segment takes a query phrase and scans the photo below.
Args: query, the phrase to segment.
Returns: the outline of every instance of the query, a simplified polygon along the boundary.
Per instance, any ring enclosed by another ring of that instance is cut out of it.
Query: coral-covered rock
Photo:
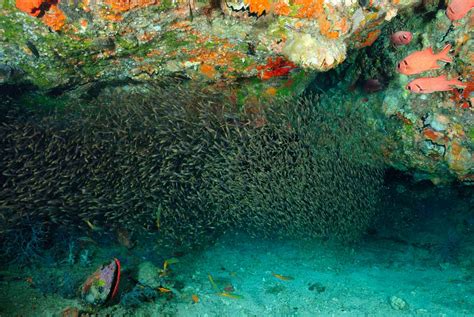
[[[318,71],[324,71],[334,68],[346,58],[348,48],[370,46],[377,40],[381,27],[401,9],[417,5],[419,0],[394,1],[380,0],[362,8],[357,1],[313,0],[249,0],[222,2],[218,4],[182,1],[175,4],[156,0],[122,0],[84,1],[77,4],[52,0],[17,0],[15,8],[2,8],[0,22],[4,29],[15,30],[4,34],[0,39],[3,49],[2,61],[13,67],[20,66],[28,75],[24,77],[40,87],[53,88],[69,84],[47,74],[54,69],[68,77],[68,81],[82,84],[96,80],[107,81],[119,77],[125,79],[152,80],[163,75],[185,72],[187,76],[211,81],[253,77],[259,74],[258,67],[265,65],[268,58],[274,58],[282,54],[298,66]],[[32,37],[43,52],[41,61],[26,58],[21,48],[25,38]],[[105,52],[95,51],[90,44],[97,38],[115,38],[118,45]],[[53,31],[61,31],[61,34],[51,34],[32,20],[20,14],[12,15],[17,9],[29,15],[34,16]]]
[[[35,17],[39,15],[40,15],[41,11],[40,7],[44,1],[40,0],[17,0],[16,3],[16,7],[20,10],[30,15]]]
[[[147,287],[154,289],[158,288],[162,283],[162,280],[159,275],[159,268],[157,267],[152,263],[148,261],[147,261],[140,264],[138,270],[138,274],[137,279],[140,284]]]
[[[383,97],[375,104],[386,113],[382,125],[388,122],[399,125],[387,150],[387,162],[392,166],[417,173],[420,178],[469,181],[474,172],[466,160],[474,153],[472,130],[474,91],[474,62],[472,34],[474,10],[467,11],[461,18],[452,21],[439,0],[240,0],[201,2],[194,1],[124,0],[82,1],[76,5],[65,1],[41,0],[16,0],[16,6],[4,6],[0,12],[0,84],[32,84],[42,90],[60,91],[80,87],[78,94],[87,94],[96,87],[109,83],[147,82],[174,75],[204,82],[216,88],[231,87],[233,99],[241,105],[251,105],[280,96],[300,93],[318,72],[333,70],[344,61],[364,51],[372,57],[364,60],[354,60],[358,65],[352,69],[352,85],[372,79],[380,80],[382,89],[377,91]],[[454,62],[437,70],[433,70],[421,75],[427,77],[446,75],[450,78],[459,78],[466,86],[465,90],[456,89],[451,92],[417,96],[409,93],[404,88],[413,78],[396,73],[393,65],[412,52],[432,47],[437,53],[447,41],[452,44],[451,54]],[[413,39],[409,44],[394,48],[389,39],[390,35],[401,30],[412,32]],[[461,147],[459,154],[453,142]]]
[[[59,9],[57,5],[52,5],[48,11],[47,11],[42,19],[43,23],[44,23],[52,29],[52,30],[57,31],[61,30],[64,25],[65,25],[66,21],[66,17],[63,12]]]

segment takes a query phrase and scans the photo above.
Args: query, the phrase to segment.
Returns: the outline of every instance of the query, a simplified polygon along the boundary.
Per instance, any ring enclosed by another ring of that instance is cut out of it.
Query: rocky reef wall
[[[471,185],[474,179],[474,137],[472,96],[473,58],[472,50],[473,9],[456,20],[446,14],[447,7],[456,1],[432,0],[310,0],[174,1],[169,0],[129,1],[107,0],[103,1],[3,0],[0,6],[0,86],[4,90],[29,84],[36,89],[35,96],[47,103],[58,103],[58,96],[80,97],[93,95],[94,91],[104,86],[152,82],[167,76],[189,79],[203,83],[217,90],[226,90],[242,111],[256,111],[275,96],[297,95],[310,87],[323,87],[321,92],[328,97],[365,104],[374,123],[386,128],[388,138],[384,148],[387,165],[415,174],[416,179],[429,179],[436,184],[457,181]],[[447,43],[451,44],[452,63],[439,63],[440,69],[433,69],[421,75],[407,76],[396,71],[397,64],[411,53],[431,48],[438,53]],[[452,87],[451,91],[417,94],[407,90],[406,86],[412,79],[441,75],[460,79],[465,87]],[[401,30],[412,32],[413,38],[408,45],[394,45],[391,36]],[[320,81],[327,79],[334,84],[330,87]]]

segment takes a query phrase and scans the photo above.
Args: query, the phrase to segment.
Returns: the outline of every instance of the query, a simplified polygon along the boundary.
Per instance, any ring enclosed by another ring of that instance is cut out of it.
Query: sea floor
[[[129,316],[134,313],[138,316],[270,316],[359,315],[387,316],[391,315],[454,316],[471,315],[474,311],[474,259],[459,264],[441,263],[426,249],[409,244],[384,240],[376,240],[353,247],[346,247],[329,243],[311,241],[256,241],[241,235],[226,236],[214,246],[202,253],[184,255],[173,269],[185,286],[174,296],[167,295],[153,302],[144,304],[136,309],[124,309],[116,305],[103,310],[102,314],[111,313],[115,316]],[[2,283],[0,298],[2,310],[1,316],[46,316],[59,315],[65,307],[81,307],[77,300],[66,300],[55,294],[44,296],[25,279]],[[193,293],[198,297],[198,303],[192,300]],[[217,287],[210,282],[210,275]]]
[[[474,231],[473,212],[468,205],[451,203],[432,200],[431,205],[420,204],[405,224],[384,222],[360,241],[347,244],[326,240],[257,239],[241,233],[230,233],[220,237],[216,243],[199,251],[178,252],[178,262],[171,265],[169,280],[174,280],[170,292],[163,292],[154,300],[145,301],[136,307],[126,307],[117,301],[97,311],[97,316],[347,316],[471,316],[474,312]],[[118,246],[114,248],[93,250],[94,261],[85,266],[78,263],[74,265],[58,264],[49,268],[38,265],[25,269],[10,268],[0,272],[0,316],[75,316],[61,314],[66,307],[85,309],[77,296],[61,297],[58,291],[47,293],[35,283],[35,273],[42,272],[43,276],[63,276],[64,272],[73,271],[84,279],[113,254],[120,258],[124,267],[124,279],[142,261],[151,261],[160,268],[167,255],[155,256],[159,249],[155,248],[148,250],[138,247],[131,250]]]

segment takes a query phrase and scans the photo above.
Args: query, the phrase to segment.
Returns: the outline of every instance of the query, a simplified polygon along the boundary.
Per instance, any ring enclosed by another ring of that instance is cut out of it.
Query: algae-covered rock
[[[338,93],[343,93],[364,80],[378,80],[386,90],[382,92],[384,101],[377,100],[377,107],[385,111],[385,118],[373,118],[383,125],[399,125],[391,134],[391,143],[384,147],[389,165],[417,174],[417,178],[431,179],[436,183],[457,180],[469,185],[473,182],[472,91],[473,72],[472,9],[464,17],[451,21],[445,11],[451,1],[413,0],[388,1],[319,0],[265,1],[255,0],[202,2],[190,1],[134,1],[62,2],[40,6],[42,1],[8,0],[0,8],[0,86],[19,85],[33,87],[56,96],[73,91],[73,98],[79,95],[95,95],[99,87],[125,85],[132,82],[152,82],[169,75],[206,83],[218,90],[224,87],[240,107],[266,102],[277,96],[297,95],[306,88],[318,72],[343,69],[353,62],[350,73],[335,80],[350,84]],[[395,72],[395,65],[411,53],[432,47],[437,53],[446,43],[450,43],[453,62],[418,76],[423,77],[446,75],[450,78],[458,78],[466,85],[465,89],[427,95],[410,94],[404,87],[415,78]],[[400,30],[412,31],[413,39],[408,45],[394,47],[389,36]],[[441,131],[437,120],[425,121],[427,117],[436,118],[442,116],[448,119]]]
[[[418,5],[419,0],[408,0],[397,3],[387,0],[361,7],[357,1],[268,1],[250,0],[237,3],[220,1],[207,3],[191,1],[191,6],[186,2],[134,1],[62,2],[40,6],[43,1],[19,0],[8,0],[1,6],[0,25],[0,63],[25,72],[25,79],[43,89],[75,86],[93,81],[130,80],[149,81],[164,75],[177,74],[208,81],[229,80],[258,76],[258,67],[266,65],[268,58],[282,54],[301,67],[321,71],[333,68],[345,59],[347,47],[369,47],[380,35],[380,27],[400,10]],[[277,68],[274,76],[279,77]]]
[[[140,284],[147,287],[154,289],[158,288],[161,284],[162,283],[161,279],[159,275],[160,271],[158,267],[153,264],[152,262],[147,261],[140,263],[140,264],[138,268],[137,279]]]
[[[444,8],[437,11],[433,19],[426,21],[410,16],[403,17],[404,27],[415,31],[416,40],[392,56],[386,54],[392,69],[404,57],[416,51],[426,50],[431,47],[438,53],[448,42],[452,46],[449,56],[453,61],[449,63],[439,62],[439,69],[434,68],[414,76],[406,76],[393,71],[393,79],[389,84],[390,89],[386,89],[382,108],[386,116],[387,123],[396,123],[398,126],[394,135],[394,146],[388,154],[390,164],[398,168],[403,168],[414,173],[417,179],[428,179],[437,184],[456,180],[466,184],[472,184],[474,179],[474,141],[468,134],[474,125],[474,116],[472,100],[473,62],[471,53],[474,49],[474,43],[470,38],[472,34],[469,18],[472,12],[459,21],[451,23]],[[405,87],[409,82],[420,77],[436,77],[444,74],[450,78],[458,78],[464,85],[463,89],[453,87],[451,91],[418,94],[409,92]]]

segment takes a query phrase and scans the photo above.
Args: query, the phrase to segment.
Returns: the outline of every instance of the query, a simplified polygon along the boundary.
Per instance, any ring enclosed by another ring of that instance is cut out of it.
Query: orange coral
[[[300,18],[316,18],[324,13],[323,10],[323,6],[324,0],[296,0],[292,3],[299,7],[299,8],[295,16],[295,17]]]
[[[83,0],[80,5],[80,6],[85,12],[89,12],[91,11],[90,4],[90,0]]]
[[[36,17],[41,14],[42,10],[40,8],[43,2],[42,0],[16,0],[16,7],[20,10],[32,16]]]
[[[318,19],[320,29],[320,33],[330,39],[335,39],[339,37],[339,33],[336,31],[332,31],[331,28],[331,22],[323,15],[321,15]]]
[[[214,67],[214,66],[207,64],[201,64],[200,69],[201,73],[205,75],[207,77],[212,79],[213,78],[216,76],[216,71]]]
[[[58,31],[65,25],[66,17],[62,11],[56,6],[58,5],[52,5],[49,11],[45,13],[44,18],[43,16],[42,21],[54,31]]]
[[[81,27],[83,28],[87,28],[88,24],[88,21],[85,19],[80,19],[79,22]]]
[[[466,109],[474,105],[470,104],[471,103],[470,96],[471,93],[474,92],[474,81],[465,83],[467,85],[466,86],[462,92],[462,93],[458,90],[456,89],[452,91],[452,93],[451,100],[452,100],[461,107],[461,108]]]
[[[146,6],[159,4],[159,0],[106,0],[105,3],[109,5],[114,12],[125,12],[135,8],[144,7]]]
[[[66,19],[66,17],[63,12],[59,9],[57,5],[60,2],[57,0],[48,0],[44,1],[40,0],[16,0],[16,7],[20,10],[32,16],[36,17],[41,18],[43,22],[52,29],[56,31],[60,30],[64,26]]]
[[[272,10],[276,15],[287,16],[290,14],[291,10],[289,5],[285,2],[280,0],[274,4]]]
[[[346,19],[344,18],[334,19],[339,22],[335,23],[329,20],[324,7],[324,0],[296,0],[292,3],[299,8],[294,16],[298,18],[315,19],[318,21],[320,32],[322,35],[330,39],[335,39],[339,37],[341,33],[347,33],[349,29]],[[332,15],[336,14],[335,9],[331,5],[327,4],[327,9]]]
[[[359,48],[367,47],[372,45],[378,38],[380,36],[381,32],[379,29],[376,29],[376,30],[369,32],[365,41],[361,43],[360,42]]]
[[[429,128],[425,128],[423,131],[423,134],[425,138],[430,140],[434,142],[439,142],[437,143],[443,142],[441,143],[447,142],[447,138],[441,133],[433,130]]]
[[[258,15],[259,16],[261,16],[264,12],[269,13],[270,11],[271,5],[270,0],[244,0],[244,3],[249,6],[249,11]]]
[[[270,87],[266,89],[265,92],[267,94],[271,96],[275,96],[277,93],[278,92],[276,88],[274,87]]]

